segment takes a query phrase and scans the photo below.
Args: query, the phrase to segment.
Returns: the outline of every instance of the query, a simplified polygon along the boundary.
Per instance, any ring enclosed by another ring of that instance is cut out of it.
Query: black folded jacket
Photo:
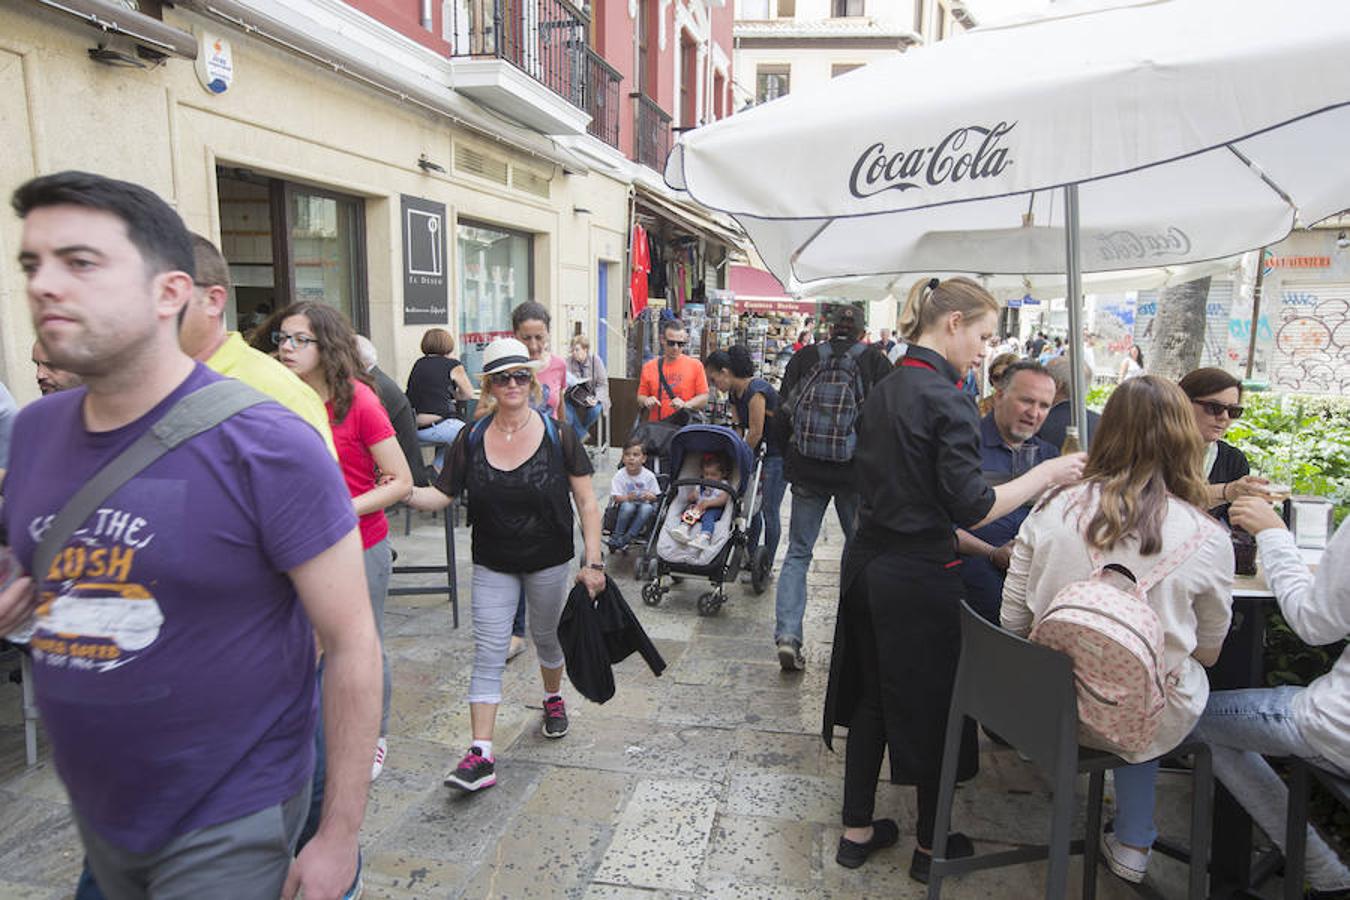
[[[593,602],[583,584],[577,584],[570,593],[558,626],[558,636],[564,652],[569,679],[582,695],[595,703],[604,703],[615,694],[615,685],[611,666],[636,652],[640,653],[653,673],[658,677],[667,665],[642,628],[640,623],[613,581],[607,577],[605,589]]]

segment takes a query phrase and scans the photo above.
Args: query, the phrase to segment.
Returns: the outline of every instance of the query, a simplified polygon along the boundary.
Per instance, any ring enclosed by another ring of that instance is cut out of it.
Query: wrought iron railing
[[[586,14],[564,0],[454,0],[452,57],[495,57],[510,62],[580,109],[586,110],[586,80],[588,72],[587,33],[589,20]]]
[[[636,130],[634,149],[634,160],[660,172],[671,149],[671,117],[651,98],[640,92],[629,94],[634,99]]]
[[[586,103],[583,108],[591,117],[587,132],[618,149],[619,141],[619,109],[620,97],[619,86],[623,76],[609,65],[589,46],[586,50],[585,94]]]

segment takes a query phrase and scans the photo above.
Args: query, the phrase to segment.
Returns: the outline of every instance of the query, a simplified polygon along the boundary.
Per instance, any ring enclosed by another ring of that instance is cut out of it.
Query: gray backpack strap
[[[181,398],[161,419],[130,446],[101,469],[64,505],[34,551],[32,571],[35,583],[43,581],[57,554],[72,534],[115,491],[164,454],[191,438],[214,427],[241,411],[269,400],[267,396],[236,379],[226,379],[205,386]]]

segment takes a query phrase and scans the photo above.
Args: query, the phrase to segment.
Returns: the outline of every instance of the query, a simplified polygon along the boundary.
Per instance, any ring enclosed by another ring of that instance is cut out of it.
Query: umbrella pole
[[[1085,450],[1088,446],[1088,438],[1086,406],[1086,392],[1083,375],[1082,353],[1082,283],[1079,244],[1079,214],[1077,184],[1065,185],[1065,212],[1067,300],[1069,339],[1068,343],[1071,374],[1070,383],[1071,387],[1070,400],[1074,424],[1077,428],[1081,445]]]

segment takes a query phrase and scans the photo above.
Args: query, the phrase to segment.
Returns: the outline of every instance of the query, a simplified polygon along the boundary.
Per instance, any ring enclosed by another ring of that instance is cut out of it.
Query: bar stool
[[[938,900],[943,879],[952,875],[1049,858],[1046,900],[1059,900],[1066,895],[1069,855],[1084,854],[1082,898],[1094,900],[1105,771],[1128,763],[1113,754],[1078,746],[1078,706],[1070,657],[1011,634],[988,622],[962,600],[961,607],[962,645],[948,721],[932,852],[928,899]],[[959,859],[944,859],[950,822],[963,720],[967,717],[976,720],[1030,758],[1052,784],[1052,824],[1049,844]],[[1190,864],[1188,898],[1199,900],[1206,896],[1213,794],[1212,762],[1208,746],[1199,741],[1183,743],[1170,754],[1191,756],[1194,762],[1189,854],[1181,854],[1157,843],[1155,849],[1185,858]],[[1076,778],[1081,773],[1090,773],[1085,838],[1071,840]]]

